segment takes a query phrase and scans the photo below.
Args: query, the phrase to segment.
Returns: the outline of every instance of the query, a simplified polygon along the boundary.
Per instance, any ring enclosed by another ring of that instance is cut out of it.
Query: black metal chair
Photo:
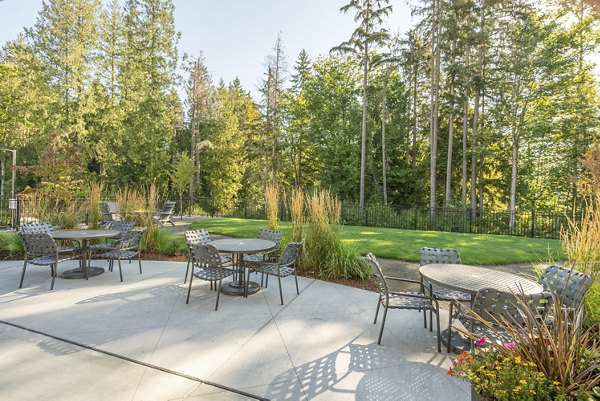
[[[172,221],[171,217],[175,210],[176,202],[174,201],[166,201],[162,208],[160,212],[153,216],[154,220],[163,226],[167,223],[172,224],[170,225],[175,226],[174,222]]]
[[[115,249],[114,244],[121,237],[124,232],[132,231],[134,227],[134,221],[112,221],[107,223],[106,229],[110,229],[119,231],[120,233],[118,236],[108,239],[104,243],[94,244],[88,246],[89,258],[91,260],[93,252],[106,252]]]
[[[423,247],[420,251],[420,265],[431,264],[462,264],[460,253],[456,250],[452,248],[433,248]],[[457,300],[465,302],[471,302],[472,298],[470,294],[443,287],[430,283],[425,283],[429,286],[429,290],[432,295],[439,300],[446,301]]]
[[[304,244],[304,240],[297,242],[291,242],[287,244],[278,261],[274,263],[268,262],[260,263],[248,270],[248,276],[246,282],[249,282],[249,276],[251,272],[256,272],[266,276],[265,288],[268,285],[268,276],[276,276],[278,280],[281,304],[282,306],[284,304],[281,284],[281,278],[294,275],[297,293],[299,295],[299,289],[295,263],[301,248]]]
[[[559,302],[562,307],[568,314],[582,313],[584,308],[580,308],[585,296],[593,281],[590,275],[564,267],[554,265],[546,268],[539,281],[545,291],[549,292]],[[574,322],[581,322],[582,316],[571,316]],[[553,321],[553,316],[548,316],[547,321],[550,325]]]
[[[138,261],[140,274],[142,274],[141,253],[141,242],[145,229],[140,230],[136,230],[124,232],[121,235],[120,239],[113,244],[113,249],[103,253],[98,254],[99,259],[100,258],[109,260],[109,270],[113,270],[114,261],[117,260],[119,268],[120,278],[121,282],[123,282],[122,268],[121,263],[122,260],[131,260],[137,257]]]
[[[490,288],[483,288],[477,292],[470,308],[455,300],[451,301],[450,306],[447,345],[448,353],[452,348],[452,328],[457,319],[469,333],[479,338],[484,337],[489,340],[502,344],[514,341],[504,328],[508,325],[516,329],[524,329],[537,326],[528,320],[531,316],[540,321],[544,320],[552,304],[552,297],[546,292],[525,296]],[[473,338],[470,336],[471,349],[474,343]],[[525,312],[525,308],[529,308],[529,312]]]
[[[267,252],[261,253],[256,254],[244,255],[244,262],[250,264],[255,264],[265,262],[272,262],[276,261],[276,253],[279,249],[281,240],[283,235],[282,231],[278,230],[261,229],[257,234],[256,238],[271,241],[275,243],[276,247],[272,249]]]
[[[234,274],[233,270],[224,267],[219,252],[215,246],[208,244],[203,244],[199,242],[191,245],[190,249],[191,265],[192,267],[190,276],[190,280],[186,302],[187,305],[189,302],[192,284],[194,277],[201,280],[208,281],[211,283],[211,291],[214,283],[217,294],[215,307],[215,311],[218,310],[219,299],[221,291],[220,290],[223,279]]]
[[[379,297],[374,322],[376,323],[380,307],[383,306],[384,312],[378,342],[380,345],[386,320],[388,309],[397,309],[423,311],[424,323],[424,327],[427,328],[426,310],[436,313],[438,352],[441,352],[441,341],[439,317],[439,307],[437,299],[424,293],[424,286],[420,281],[408,279],[385,276],[376,258],[373,254],[369,253],[366,258],[373,268],[373,273],[378,277],[380,286]],[[390,281],[414,284],[419,286],[420,291],[416,292],[400,291],[392,291],[389,289],[388,280]],[[432,321],[430,317],[430,331],[434,330],[433,329]]]
[[[18,235],[23,245],[24,251],[24,262],[19,287],[22,288],[26,269],[28,263],[40,266],[49,266],[51,270],[51,276],[52,278],[50,290],[53,290],[55,277],[57,276],[57,269],[58,263],[66,261],[80,258],[80,254],[76,251],[68,253],[60,253],[55,241],[49,233],[33,233],[17,232]]]
[[[37,233],[50,233],[55,231],[53,225],[48,222],[42,222],[38,223],[26,223],[21,225],[21,231],[28,234]],[[78,252],[80,249],[80,244],[76,245],[64,245],[58,246],[58,253],[67,253]]]
[[[210,235],[206,229],[200,229],[198,230],[189,230],[184,233],[185,238],[188,249],[188,259],[184,281],[184,285],[187,281],[190,264],[192,260],[191,251],[192,245],[199,243],[206,244],[212,241]],[[221,255],[221,261],[224,265],[229,264],[232,260],[230,256],[225,255]],[[211,290],[212,288],[212,282],[211,284]]]

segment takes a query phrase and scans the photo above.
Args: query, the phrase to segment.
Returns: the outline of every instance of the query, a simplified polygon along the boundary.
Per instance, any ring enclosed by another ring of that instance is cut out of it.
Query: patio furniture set
[[[463,338],[454,327],[459,321],[467,331],[481,337],[502,343],[512,342],[510,336],[501,326],[508,324],[518,329],[525,329],[530,326],[527,318],[543,319],[546,324],[552,324],[553,315],[552,308],[556,301],[561,307],[574,313],[578,311],[586,292],[592,284],[592,276],[560,266],[548,266],[537,282],[517,275],[483,267],[462,265],[459,252],[454,249],[424,248],[421,251],[420,281],[403,278],[385,276],[375,256],[369,253],[365,259],[372,265],[374,274],[379,278],[380,286],[379,297],[374,322],[376,324],[380,307],[384,308],[378,343],[380,345],[388,309],[422,310],[426,329],[428,310],[430,331],[433,331],[433,314],[436,314],[438,353],[443,341],[448,351],[460,352],[473,347],[473,340]],[[439,302],[449,302],[449,327],[441,333],[439,320],[440,314]],[[389,286],[393,282],[415,285],[418,291],[392,291]],[[580,321],[582,316],[575,316],[575,321]],[[530,313],[526,313],[525,308],[529,308]]]

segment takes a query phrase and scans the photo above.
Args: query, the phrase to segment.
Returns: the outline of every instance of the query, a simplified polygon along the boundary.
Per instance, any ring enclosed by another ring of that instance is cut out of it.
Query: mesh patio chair
[[[423,247],[420,251],[421,258],[420,261],[420,265],[431,264],[462,264],[460,254],[457,250],[450,248],[433,248]],[[429,286],[429,291],[433,296],[439,300],[446,301],[457,300],[465,302],[471,302],[472,298],[470,294],[454,290],[430,283],[424,283]]]
[[[23,244],[25,254],[23,267],[19,287],[22,289],[27,263],[40,266],[49,266],[51,270],[51,276],[52,278],[50,290],[53,290],[55,277],[57,276],[57,269],[58,263],[63,262],[68,260],[79,259],[80,255],[76,252],[66,253],[60,253],[55,241],[49,233],[33,233],[17,232],[18,236]]]
[[[140,274],[142,274],[141,253],[141,242],[145,229],[140,230],[128,231],[122,233],[120,238],[113,245],[113,249],[103,253],[98,254],[99,259],[100,258],[109,260],[109,271],[113,270],[114,261],[117,260],[119,268],[120,278],[121,282],[123,282],[122,268],[121,263],[122,260],[131,260],[137,257],[138,261]]]
[[[166,201],[159,213],[153,216],[154,220],[163,226],[167,223],[172,224],[170,225],[175,226],[175,225],[171,218],[173,214],[175,209],[176,203],[175,201]]]
[[[116,249],[114,245],[117,240],[120,239],[123,233],[126,232],[132,231],[134,227],[134,221],[111,221],[106,224],[105,228],[119,231],[120,233],[118,236],[108,239],[103,243],[88,245],[89,259],[91,261],[93,252],[105,252]]]
[[[552,304],[552,297],[547,293],[543,292],[536,294],[524,296],[510,292],[505,292],[490,288],[483,288],[476,293],[471,308],[466,307],[456,300],[451,301],[450,306],[447,345],[448,353],[452,348],[452,328],[457,319],[467,330],[479,338],[484,337],[489,340],[502,344],[514,341],[505,329],[504,331],[503,326],[509,325],[517,329],[526,329],[532,324],[528,324],[528,315],[540,320],[545,319]],[[530,308],[531,313],[526,313],[523,308]],[[474,343],[470,337],[471,349]]]
[[[37,233],[49,233],[54,232],[54,228],[52,224],[48,222],[41,222],[39,223],[27,223],[21,225],[21,231],[28,234]],[[67,253],[78,252],[80,249],[80,244],[76,245],[62,245],[57,248],[59,253]],[[73,241],[70,242],[73,243]]]
[[[276,247],[271,250],[267,252],[261,253],[256,254],[244,255],[244,262],[250,264],[255,264],[265,262],[272,262],[276,261],[276,253],[279,249],[282,236],[282,231],[278,230],[261,229],[257,234],[256,238],[271,241],[275,243]]]
[[[424,327],[427,328],[427,324],[426,311],[431,311],[436,314],[438,352],[441,352],[441,342],[438,301],[433,297],[429,296],[424,293],[424,287],[422,283],[416,280],[385,276],[376,258],[373,254],[369,253],[365,258],[372,266],[374,275],[378,276],[380,290],[374,322],[376,324],[380,307],[383,306],[384,310],[383,317],[378,340],[380,346],[388,309],[395,309],[423,311]],[[418,285],[421,290],[416,292],[400,291],[390,291],[388,281],[407,283]],[[433,331],[433,323],[430,317],[430,331]]]
[[[246,282],[250,282],[249,277],[251,272],[256,272],[266,276],[265,288],[268,285],[268,276],[276,276],[278,280],[281,305],[284,305],[281,284],[281,278],[294,275],[297,293],[299,295],[299,289],[295,263],[301,248],[304,244],[304,240],[297,242],[291,242],[287,244],[278,261],[274,263],[270,262],[259,263],[254,267],[248,270],[248,276]]]
[[[215,311],[217,311],[220,297],[222,280],[225,278],[233,275],[233,270],[224,267],[219,253],[216,247],[209,244],[196,243],[191,245],[190,249],[191,263],[192,268],[191,271],[186,304],[189,304],[192,283],[194,277],[201,280],[208,281],[211,283],[211,291],[214,285],[217,295],[215,307]]]
[[[564,267],[554,265],[547,268],[541,276],[539,282],[543,286],[544,290],[550,293],[553,297],[557,299],[565,311],[569,313],[584,312],[580,308],[586,293],[590,287],[593,281],[590,275]],[[580,322],[583,316],[573,316],[575,321]],[[553,316],[548,316],[548,323],[553,323]]]
[[[200,229],[198,230],[189,230],[184,233],[185,238],[188,249],[188,259],[184,281],[184,285],[186,283],[189,271],[190,264],[192,260],[191,249],[192,245],[199,243],[206,244],[212,241],[210,235],[206,229]],[[224,265],[228,264],[232,261],[231,256],[221,255],[221,261]],[[211,290],[212,288],[212,281],[211,283]]]

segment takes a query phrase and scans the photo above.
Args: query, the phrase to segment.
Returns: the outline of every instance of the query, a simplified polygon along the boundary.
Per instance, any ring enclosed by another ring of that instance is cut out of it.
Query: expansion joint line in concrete
[[[33,333],[54,339],[63,342],[119,359],[146,367],[155,370],[180,377],[203,384],[209,385],[221,389],[254,399],[264,401],[269,401],[268,399],[248,393],[247,392],[216,383],[185,374],[165,368],[131,358],[74,341],[47,333],[2,320],[0,320],[0,323],[6,325]]]

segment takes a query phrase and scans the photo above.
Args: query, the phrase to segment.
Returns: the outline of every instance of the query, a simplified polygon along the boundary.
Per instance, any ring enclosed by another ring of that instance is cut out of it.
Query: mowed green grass
[[[421,247],[455,248],[460,252],[463,263],[478,265],[497,265],[531,263],[562,259],[562,245],[560,240],[506,236],[425,231],[353,226],[342,226],[341,231],[343,241],[356,247],[361,254],[373,253],[376,257],[418,262],[420,257],[419,252]],[[211,233],[235,237],[255,237],[258,230],[267,227],[267,221],[259,220],[232,218],[215,218],[197,221],[192,224],[193,229],[205,228]],[[284,234],[284,241],[288,241],[291,234],[291,222],[280,222],[280,228]]]

